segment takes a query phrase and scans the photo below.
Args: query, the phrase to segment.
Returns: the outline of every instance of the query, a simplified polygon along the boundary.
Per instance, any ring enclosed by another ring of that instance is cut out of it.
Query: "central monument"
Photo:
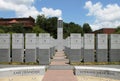
[[[62,51],[64,49],[63,42],[63,21],[61,17],[59,19],[58,17],[57,26],[57,51]]]

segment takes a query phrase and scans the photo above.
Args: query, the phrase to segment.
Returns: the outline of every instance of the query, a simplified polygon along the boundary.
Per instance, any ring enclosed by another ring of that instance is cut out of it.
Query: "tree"
[[[46,19],[44,15],[38,15],[36,19],[36,25],[43,28],[43,26],[44,28],[47,22]]]
[[[119,25],[116,29],[115,33],[120,34],[120,27]]]
[[[43,15],[38,15],[36,21],[36,25],[41,28],[47,32],[51,34],[51,36],[54,36],[52,37],[57,38],[57,17],[51,17],[47,18]]]
[[[45,33],[45,31],[41,28],[39,26],[35,26],[34,28],[33,26],[33,31],[31,32],[39,34],[40,33]]]
[[[68,23],[63,23],[63,38],[68,38],[66,37],[70,36],[70,28]]]
[[[6,32],[2,29],[0,29],[0,33],[4,33]]]
[[[88,23],[84,23],[83,26],[83,32],[86,33],[92,33],[92,30],[89,24]]]
[[[82,29],[80,25],[73,23],[75,22],[71,22],[69,23],[64,23],[63,32],[64,32],[64,36],[63,37],[65,38],[71,35],[69,34],[71,33],[81,33],[82,34],[83,33]]]
[[[51,36],[54,36],[52,37],[57,38],[57,17],[52,17],[47,19],[47,23],[45,28],[47,29],[44,29],[48,32],[50,32]]]
[[[25,30],[22,24],[20,24],[16,23],[18,24],[13,24],[12,27],[8,27],[10,28],[10,31],[8,32],[20,33],[25,33]]]
[[[9,28],[4,26],[0,26],[1,31],[5,31],[3,32],[5,33],[9,32]]]

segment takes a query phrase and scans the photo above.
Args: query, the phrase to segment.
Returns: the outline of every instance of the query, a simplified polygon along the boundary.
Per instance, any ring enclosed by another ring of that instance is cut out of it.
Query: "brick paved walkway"
[[[74,77],[73,70],[65,70],[67,69],[63,70],[59,70],[55,69],[53,70],[47,70],[47,71],[42,81],[77,81],[77,77],[75,75]],[[56,52],[55,56],[54,56],[50,65],[58,65],[61,66],[59,65],[63,66],[61,65],[71,66],[68,64],[69,60],[65,58],[67,57],[65,56],[63,51],[61,52]]]

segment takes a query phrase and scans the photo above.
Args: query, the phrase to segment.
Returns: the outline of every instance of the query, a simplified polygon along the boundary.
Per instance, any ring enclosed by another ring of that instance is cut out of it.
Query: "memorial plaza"
[[[39,33],[39,35],[36,35],[36,33],[25,33],[27,34],[20,33],[15,33],[11,34],[1,33],[0,36],[0,81],[120,81],[120,34],[109,34],[111,35],[105,34],[100,34],[86,33],[82,36],[81,33],[71,33],[70,36],[65,39],[63,39],[63,21],[60,17],[57,21],[57,39],[52,38],[49,33]]]

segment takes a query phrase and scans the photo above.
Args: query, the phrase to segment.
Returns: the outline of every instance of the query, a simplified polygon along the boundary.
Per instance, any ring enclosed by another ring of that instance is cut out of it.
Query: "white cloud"
[[[89,10],[89,11],[87,15],[88,16],[92,16],[96,18],[95,22],[92,24],[91,25],[92,29],[95,30],[100,28],[109,27],[107,28],[111,27],[114,28],[119,25],[120,25],[120,6],[117,4],[109,4],[104,7],[103,6],[100,2],[99,2],[95,4],[94,5],[91,1],[87,1],[85,5],[85,8]]]
[[[60,17],[62,14],[61,10],[58,9],[54,10],[52,8],[48,8],[44,7],[43,9],[42,7],[42,11],[41,14],[45,14],[45,16],[56,16]]]
[[[54,17],[52,16],[60,17],[62,15],[62,11],[58,9],[55,10],[51,8],[47,8],[45,7],[40,10],[42,11],[38,11],[34,5],[32,4],[36,1],[34,0],[1,0],[0,3],[0,10],[5,11],[14,11],[15,12],[17,17],[26,17],[31,16],[35,18],[36,18],[36,16],[40,14],[44,14],[45,16]]]
[[[34,3],[35,0],[4,0],[5,2],[12,3],[19,5],[21,4],[28,5],[32,5],[30,4]]]

